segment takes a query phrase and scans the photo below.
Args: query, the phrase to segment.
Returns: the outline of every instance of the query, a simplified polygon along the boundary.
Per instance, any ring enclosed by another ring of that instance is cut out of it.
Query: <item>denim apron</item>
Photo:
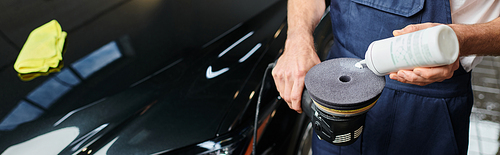
[[[467,154],[468,142],[469,118],[473,102],[470,74],[461,67],[454,74],[452,78],[445,81],[422,86],[401,83],[386,76],[386,85],[378,102],[367,114],[363,135],[352,145],[339,147],[320,140],[315,135],[313,139],[313,154],[335,154],[354,155],[358,154],[379,155],[440,154]],[[351,57],[363,59],[369,44],[373,41],[394,36],[391,31],[401,29],[410,24],[430,22],[447,24],[451,22],[450,5],[448,0],[331,0],[331,15],[335,41],[328,58]]]

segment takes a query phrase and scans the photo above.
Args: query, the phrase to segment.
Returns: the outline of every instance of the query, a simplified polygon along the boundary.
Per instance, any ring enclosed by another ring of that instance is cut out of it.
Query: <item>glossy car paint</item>
[[[282,50],[286,36],[286,0],[272,0],[172,1],[151,0],[69,1],[58,0],[30,2],[10,0],[0,6],[0,47],[0,86],[1,90],[0,129],[0,153],[73,154],[183,154],[198,149],[211,151],[201,143],[233,138],[238,135],[244,139],[239,145],[245,145],[240,153],[244,153],[251,144],[251,137],[243,134],[253,130],[253,120],[257,95],[267,65],[276,60]],[[31,30],[52,19],[57,19],[68,34],[63,62],[65,66],[61,72],[37,78],[27,82],[20,81],[12,67],[16,57]],[[295,151],[294,147],[306,121],[305,117],[288,109],[275,90],[272,79],[268,74],[263,93],[259,122],[261,128],[258,153],[290,153]],[[318,46],[325,47],[328,30],[325,26],[318,31]],[[328,21],[323,24],[329,26]]]

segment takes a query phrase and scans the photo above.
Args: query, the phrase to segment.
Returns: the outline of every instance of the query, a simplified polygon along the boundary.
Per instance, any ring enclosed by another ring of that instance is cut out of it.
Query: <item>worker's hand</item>
[[[400,82],[418,85],[423,86],[430,84],[434,82],[441,82],[452,77],[455,70],[459,69],[459,60],[457,59],[453,64],[441,66],[433,67],[418,67],[411,70],[400,70],[397,72],[390,73],[390,79],[396,80]],[[436,23],[425,23],[419,24],[409,25],[402,29],[393,31],[393,36],[397,36],[409,33],[428,28],[436,26],[442,24]]]
[[[436,82],[441,82],[452,77],[455,70],[459,69],[459,62],[458,60],[454,63],[449,65],[434,67],[419,67],[415,68],[412,70],[400,70],[397,72],[390,73],[390,78],[401,82],[423,86]]]
[[[278,60],[276,65],[272,72],[273,77],[278,91],[279,91],[280,95],[287,103],[290,108],[300,113],[302,112],[301,105],[301,100],[302,94],[304,87],[304,80],[305,76],[309,69],[321,62],[315,50],[312,36],[298,37],[289,36],[286,42],[285,46],[285,50]]]

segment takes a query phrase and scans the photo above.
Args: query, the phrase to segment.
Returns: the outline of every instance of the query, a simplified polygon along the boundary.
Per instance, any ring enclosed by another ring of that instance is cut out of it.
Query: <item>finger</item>
[[[397,72],[393,72],[389,74],[390,79],[397,80],[399,80],[399,78],[397,74]]]
[[[285,82],[284,80],[280,80],[276,82],[274,82],[278,85],[276,86],[281,98],[284,99],[283,95],[284,97],[285,95],[284,91],[285,89]]]
[[[408,83],[411,84],[415,85],[424,86],[432,83],[434,82],[411,82],[413,83]]]
[[[443,81],[443,80],[451,78],[453,75],[455,70],[456,70],[459,68],[460,64],[458,60],[457,59],[454,63],[447,65],[440,66],[434,67],[418,67],[413,70],[414,73],[422,77],[427,79],[431,79],[437,81]]]
[[[453,72],[459,68],[460,66],[460,62],[458,57],[457,60],[452,64],[453,66],[452,65],[452,70]]]
[[[403,70],[399,70],[398,72],[393,72],[389,74],[389,77],[394,80],[404,83],[408,83],[409,81],[406,79],[407,77]]]
[[[276,69],[279,67],[275,67],[275,69],[274,67],[271,73],[273,77],[274,81],[274,85],[276,86],[276,89],[280,95],[281,99],[283,95],[283,93],[282,95],[284,89],[284,85],[285,83],[282,77],[284,76],[278,72],[280,71]]]
[[[405,80],[407,81],[406,83],[418,84],[420,85],[424,84],[426,85],[430,83],[436,82],[440,82],[450,78],[453,76],[453,72],[450,67],[446,66],[442,66],[444,67],[422,68],[416,68],[412,71],[405,71],[401,72],[401,73],[400,77],[404,76]]]
[[[396,80],[400,82],[418,85],[427,85],[434,82],[441,82],[452,77],[455,70],[459,68],[459,63],[458,61],[453,64],[435,67],[419,67],[415,68],[412,70],[401,70],[395,73],[390,73],[390,78]]]
[[[291,107],[292,109],[292,104],[290,96],[291,90],[292,90],[294,81],[293,80],[290,76],[286,76],[284,82],[284,89],[282,94],[282,98],[286,101],[290,109]]]
[[[429,84],[434,82],[436,81],[430,81],[412,73],[412,71],[401,71],[403,72],[399,72],[397,76],[399,82],[403,82],[404,83],[417,85],[422,86],[428,85]],[[402,78],[403,77],[405,78]],[[426,82],[423,82],[424,81]]]
[[[276,70],[276,66],[275,69],[274,67],[272,71],[272,75],[277,91],[280,92],[281,92],[281,88],[280,90],[282,78],[281,77],[277,72],[279,71]]]
[[[418,31],[419,28],[421,28],[417,25],[408,25],[402,29],[398,30],[394,30],[393,33],[394,36],[397,36],[413,32]]]
[[[442,24],[436,23],[424,23],[420,24],[416,24],[408,25],[407,26],[400,30],[394,30],[393,33],[394,36],[397,36],[413,32],[421,30],[432,27],[439,25],[443,25]]]
[[[404,33],[403,29],[399,29],[401,30],[394,30],[393,32],[393,36],[397,36],[405,34]]]
[[[292,106],[291,108],[299,113],[303,112],[302,111],[301,106],[301,100],[302,94],[304,87],[304,78],[298,78],[294,83],[294,85],[291,92],[290,96],[292,104]]]
[[[402,70],[397,72],[399,73],[397,74],[400,79],[405,79],[400,81],[401,82],[413,84],[420,83],[425,83],[432,82],[428,79],[424,78],[416,74],[412,71],[406,71]]]
[[[279,92],[281,97],[283,96],[282,94],[284,90],[284,87],[285,83],[283,77],[283,75],[279,73],[280,72],[276,69],[279,67],[275,67],[272,71],[272,75],[274,80],[277,91]]]
[[[423,78],[430,82],[442,81],[443,80],[451,78],[453,75],[454,70],[453,69],[453,65],[448,65],[446,66],[435,67],[429,68],[415,68],[413,72],[414,74]]]

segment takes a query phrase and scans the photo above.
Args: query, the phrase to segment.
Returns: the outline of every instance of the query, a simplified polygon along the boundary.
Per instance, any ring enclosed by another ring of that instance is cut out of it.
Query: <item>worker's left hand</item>
[[[396,80],[400,82],[418,85],[423,86],[430,84],[434,82],[441,82],[452,77],[455,70],[459,69],[459,60],[457,59],[453,64],[441,66],[433,67],[418,67],[411,70],[399,70],[398,72],[394,72],[390,73],[390,79]],[[402,29],[393,31],[393,36],[397,36],[409,33],[428,28],[442,24],[436,23],[424,23],[422,24],[417,24],[409,25]]]

